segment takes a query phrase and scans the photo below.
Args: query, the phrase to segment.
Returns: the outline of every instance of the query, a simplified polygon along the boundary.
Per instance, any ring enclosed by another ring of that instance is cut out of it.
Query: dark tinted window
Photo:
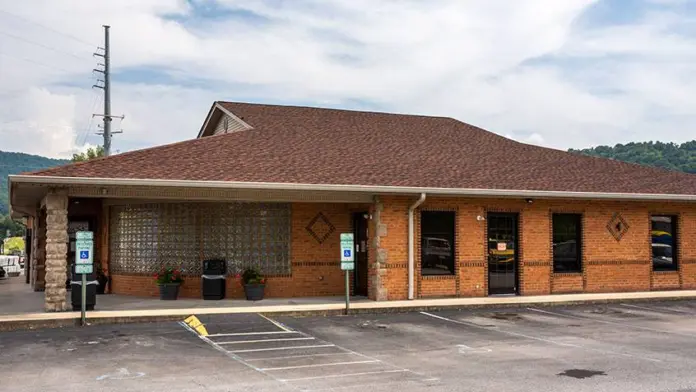
[[[455,212],[428,211],[421,212],[421,271],[422,275],[447,275],[455,273],[454,264],[455,240]]]
[[[553,229],[553,264],[554,272],[581,272],[581,251],[582,247],[581,240],[581,215],[577,214],[553,214],[552,231]]]
[[[677,237],[676,222],[677,218],[673,216],[651,216],[651,239],[653,267],[654,270],[677,270]]]

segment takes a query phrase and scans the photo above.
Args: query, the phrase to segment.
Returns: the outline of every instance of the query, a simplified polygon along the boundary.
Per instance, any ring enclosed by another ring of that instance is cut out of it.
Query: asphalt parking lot
[[[193,391],[317,391],[324,390],[357,391],[368,388],[372,391],[563,391],[696,391],[696,301],[678,301],[563,307],[489,309],[324,317],[265,317],[253,314],[199,317],[208,332],[203,337],[188,327],[177,322],[127,325],[108,325],[50,330],[0,333],[0,391]]]

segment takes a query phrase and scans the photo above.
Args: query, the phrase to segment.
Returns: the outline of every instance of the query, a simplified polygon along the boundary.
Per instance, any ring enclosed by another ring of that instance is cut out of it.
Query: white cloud
[[[672,33],[671,27],[692,17],[660,8],[628,24],[595,26],[575,23],[596,1],[590,0],[523,0],[438,1],[296,0],[291,2],[227,0],[157,0],[99,1],[57,0],[50,2],[0,0],[0,9],[23,16],[34,24],[0,12],[0,135],[16,135],[3,140],[1,148],[65,157],[85,141],[95,144],[98,136],[84,137],[94,101],[89,72],[95,63],[89,58],[94,49],[83,42],[101,42],[100,23],[112,25],[113,70],[148,69],[148,75],[166,72],[171,79],[114,80],[113,113],[126,115],[123,134],[114,137],[114,150],[126,150],[194,137],[213,99],[221,99],[345,106],[450,116],[526,142],[563,148],[652,139],[681,141],[693,138],[687,127],[695,120],[694,36]],[[218,7],[218,17],[199,20],[195,10],[202,5]],[[46,43],[53,51],[2,34],[17,34],[29,41]],[[72,39],[41,27],[37,23],[80,39]],[[258,15],[250,20],[238,17],[244,12]]]

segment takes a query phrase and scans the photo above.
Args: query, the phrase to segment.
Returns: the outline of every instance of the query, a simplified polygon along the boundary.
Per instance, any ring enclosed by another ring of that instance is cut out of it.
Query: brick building
[[[227,259],[230,278],[247,266],[257,266],[268,276],[267,297],[341,295],[344,279],[339,266],[339,233],[354,232],[357,261],[351,280],[353,293],[377,300],[506,294],[529,295],[560,293],[696,289],[696,176],[580,155],[519,143],[464,123],[447,118],[223,102],[215,102],[196,139],[10,177],[11,204],[14,214],[33,217],[30,281],[36,291],[46,289],[46,310],[65,310],[65,275],[74,258],[71,243],[74,231],[86,229],[95,231],[95,260],[111,279],[110,292],[137,295],[156,295],[158,289],[150,275],[163,265],[182,266],[187,276],[181,292],[184,297],[200,297],[201,260],[212,258]],[[243,295],[237,281],[228,278],[228,297]]]

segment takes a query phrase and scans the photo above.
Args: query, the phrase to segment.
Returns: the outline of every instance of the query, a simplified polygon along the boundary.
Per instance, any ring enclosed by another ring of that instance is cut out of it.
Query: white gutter
[[[10,184],[17,183],[40,184],[56,186],[66,185],[113,186],[139,186],[238,189],[315,191],[357,192],[363,192],[377,194],[421,194],[481,197],[506,197],[584,199],[637,200],[684,201],[696,201],[696,194],[669,194],[580,192],[494,189],[459,188],[415,187],[359,185],[254,182],[224,181],[174,180],[150,179],[65,177],[57,177],[33,175],[10,175],[8,179]]]
[[[414,210],[426,200],[426,193],[421,193],[419,199],[409,207],[408,214],[408,300],[414,300],[414,284],[415,266],[414,255],[415,251],[414,242],[415,242],[414,235]]]

